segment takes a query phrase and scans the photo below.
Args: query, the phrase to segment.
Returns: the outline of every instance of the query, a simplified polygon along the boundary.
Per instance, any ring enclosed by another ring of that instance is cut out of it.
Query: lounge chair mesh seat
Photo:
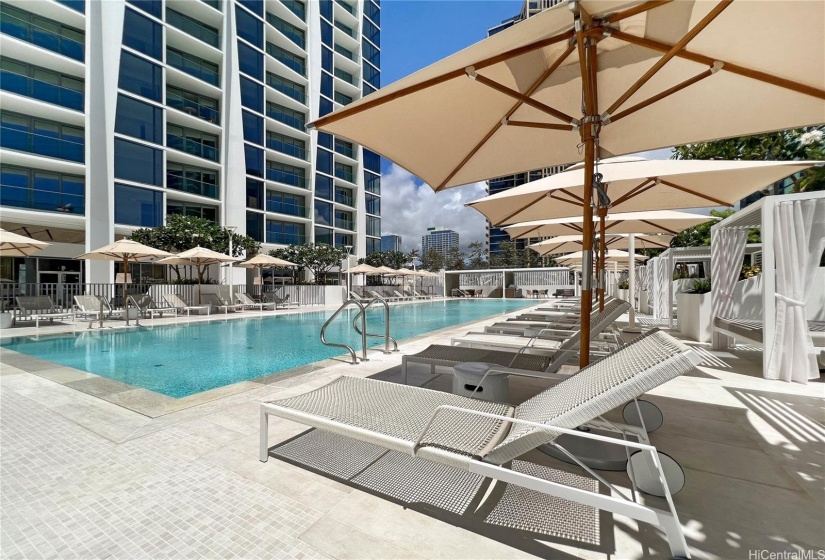
[[[555,439],[556,433],[527,425],[503,425],[501,421],[458,411],[444,411],[438,414],[416,449],[416,440],[437,407],[450,405],[563,428],[573,429],[692,369],[697,361],[688,347],[661,331],[654,330],[639,337],[606,359],[592,365],[514,408],[504,404],[487,402],[426,389],[369,379],[344,377],[304,395],[265,403],[276,408],[278,416],[459,468],[468,469],[473,460],[481,459],[489,463],[500,465]]]
[[[503,350],[491,350],[458,346],[438,345],[431,345],[424,350],[408,357],[413,358],[425,359],[427,364],[446,367],[465,362],[485,362],[507,367],[535,371],[545,370],[549,364],[549,357],[545,355],[531,354],[518,354],[514,352]],[[574,346],[578,344],[578,337],[576,337],[568,346]],[[412,358],[412,363],[417,361]]]
[[[524,336],[489,333],[469,333],[459,337],[454,340],[464,343],[485,343],[495,345],[509,346],[516,347],[526,345],[530,339]],[[549,339],[543,335],[539,335],[532,344],[532,347],[545,350],[549,349],[553,350],[558,348],[561,343],[557,340]]]
[[[714,322],[715,326],[726,330],[733,334],[752,341],[763,342],[763,323],[761,320],[720,317],[715,317]],[[821,321],[808,321],[808,329],[811,334],[813,342],[815,347],[825,346],[825,335],[819,333],[825,333],[825,322]]]

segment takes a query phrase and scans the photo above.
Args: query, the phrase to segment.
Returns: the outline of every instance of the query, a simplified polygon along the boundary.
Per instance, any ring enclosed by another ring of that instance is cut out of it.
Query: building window
[[[264,9],[264,0],[236,0],[241,4],[257,15],[263,17]]]
[[[336,152],[349,158],[354,159],[355,157],[354,145],[350,142],[337,138],[335,140],[335,152]]]
[[[163,182],[162,172],[163,168],[163,152],[148,146],[124,140],[116,137],[114,143],[114,168],[115,178],[153,185],[162,186]]]
[[[353,99],[352,97],[337,91],[336,91],[334,95],[334,100],[338,103],[345,106],[352,103]]]
[[[261,210],[264,208],[264,186],[263,182],[248,178],[246,180],[246,204],[247,208],[251,208]]]
[[[266,166],[266,176],[267,180],[279,182],[288,185],[303,188],[307,188],[307,183],[304,168],[289,165],[271,161],[267,161]]]
[[[166,14],[166,20],[168,24],[199,40],[204,42],[218,49],[220,43],[219,34],[217,29],[204,24],[197,20],[167,7]]]
[[[81,30],[75,29],[27,11],[2,3],[0,7],[0,29],[3,33],[33,44],[48,50],[82,62],[85,60],[85,33]]]
[[[264,128],[263,118],[247,111],[242,111],[244,138],[246,141],[261,145],[262,145]]]
[[[162,60],[162,49],[163,45],[162,32],[162,28],[160,24],[146,17],[131,9],[126,9],[125,12],[123,34],[123,45],[127,46],[139,52],[158,60]]]
[[[326,47],[322,46],[322,69],[328,72],[333,73],[333,51]]]
[[[83,162],[85,158],[85,141],[83,129],[43,119],[7,112],[0,112],[0,147],[78,162]]]
[[[369,238],[369,236],[366,240],[366,249],[368,255],[374,253],[381,251],[381,239]]]
[[[175,125],[167,124],[167,147],[168,147],[212,161],[219,162],[219,157],[218,144],[219,140],[217,136],[202,132],[198,130],[182,127]]]
[[[118,97],[115,127],[115,132],[162,145],[163,125],[163,112],[161,108],[119,93]]]
[[[79,111],[84,111],[84,80],[12,59],[0,57],[0,89]]]
[[[301,20],[305,22],[306,16],[306,10],[305,3],[301,0],[281,0],[282,3]]]
[[[365,179],[365,190],[374,194],[380,195],[381,191],[381,180],[380,175],[378,175],[365,171],[364,175]]]
[[[260,48],[263,48],[263,22],[259,19],[251,15],[245,10],[236,6],[236,27],[238,36],[246,40],[253,45]]]
[[[363,66],[363,79],[370,84],[376,88],[380,88],[380,71],[372,66],[372,65],[366,62]]]
[[[167,203],[167,214],[176,214],[201,218],[208,220],[214,223],[218,223],[218,208],[213,206],[208,206],[187,202],[169,200]]]
[[[307,101],[306,90],[305,86],[292,81],[273,73],[267,72],[267,84],[274,89],[303,104],[306,105]]]
[[[377,89],[366,82],[362,82],[363,86],[362,87],[362,97],[364,97],[376,91],[377,91]]]
[[[335,246],[339,247],[348,246],[354,246],[353,240],[353,236],[350,234],[337,233],[336,231],[335,236]]]
[[[266,211],[301,217],[309,217],[306,207],[305,198],[300,196],[268,190],[266,194]]]
[[[333,151],[333,137],[331,134],[318,131],[318,145],[326,148]]]
[[[272,102],[267,101],[267,116],[303,132],[306,127],[306,118],[304,113],[299,111],[294,110]]]
[[[333,223],[333,207],[331,203],[316,200],[314,204],[315,209],[314,216],[315,224],[332,227]]]
[[[369,0],[365,0],[364,5],[364,13],[371,21],[380,26],[380,7],[373,2]]]
[[[167,165],[167,188],[179,191],[217,199],[219,196],[218,173],[217,171],[169,162]]]
[[[264,177],[264,154],[263,150],[247,144],[244,145],[245,152],[246,174],[257,177]]]
[[[266,17],[267,21],[291,41],[302,49],[305,49],[305,32],[301,29],[285,21],[271,13],[267,12]]]
[[[319,115],[323,116],[330,113],[334,110],[334,106],[332,101],[324,97],[320,97],[319,108]]]
[[[305,228],[304,224],[300,224],[273,220],[266,220],[266,242],[270,243],[290,245],[301,245],[305,243]]]
[[[120,184],[116,183],[114,192],[115,204],[115,223],[119,224],[146,227],[157,227],[163,224],[163,192]]]
[[[337,209],[334,210],[335,218],[335,228],[346,229],[351,231],[355,231],[355,223],[352,212]]]
[[[333,79],[331,75],[323,71],[321,73],[321,94],[331,99],[333,98]]]
[[[161,67],[133,54],[123,51],[121,56],[118,88],[137,94],[157,102],[162,102],[162,86],[163,82]]]
[[[330,151],[320,148],[317,151],[317,156],[316,167],[317,171],[330,175],[334,174],[333,173],[333,155]]]
[[[341,163],[335,162],[335,176],[340,179],[350,182],[354,182],[353,170],[352,166]]]
[[[262,112],[264,99],[263,86],[245,77],[241,76],[240,78],[241,92],[241,104],[246,107],[260,113]]]
[[[352,189],[341,187],[335,187],[335,202],[346,205],[351,207],[355,207],[353,193]]]
[[[264,219],[262,214],[254,212],[246,212],[246,234],[259,242],[264,242],[263,231],[263,225]]]
[[[303,57],[292,53],[278,46],[268,42],[266,46],[267,53],[275,58],[283,64],[302,76],[306,76],[306,59]]]
[[[363,21],[363,27],[362,32],[364,37],[371,41],[374,45],[380,46],[380,29],[368,19],[364,18]]]
[[[0,205],[52,212],[70,213],[81,215],[85,214],[85,183],[83,177],[27,168],[4,165],[0,168]]]
[[[332,246],[334,242],[334,237],[333,230],[328,228],[320,227],[315,227],[314,230],[315,239],[315,243],[326,244]]]
[[[239,42],[238,45],[239,67],[240,71],[258,80],[263,81],[263,53],[243,43]]]
[[[315,196],[329,200],[333,200],[333,181],[331,177],[323,175],[316,174],[315,179]]]
[[[381,157],[377,154],[365,148],[363,151],[364,169],[380,175],[381,171]]]
[[[333,20],[333,11],[332,0],[319,0],[320,9],[320,13],[323,18],[330,22],[334,21]]]
[[[218,101],[212,98],[183,90],[172,86],[168,86],[166,94],[167,105],[193,116],[196,116],[211,123],[218,124],[220,121],[220,115],[218,109]]]
[[[380,203],[381,199],[379,197],[372,195],[368,193],[365,193],[366,212],[370,214],[379,215],[381,212],[380,207]]]
[[[162,2],[155,0],[127,0],[128,3],[159,19],[162,19]]]
[[[297,139],[275,132],[267,131],[266,137],[266,147],[302,160],[307,160],[307,153],[305,141]]]
[[[322,44],[330,48],[332,48],[334,44],[333,39],[333,28],[331,24],[327,22],[322,20],[320,23],[321,28],[321,32]],[[330,6],[331,8],[331,2],[328,2]]]
[[[364,40],[362,43],[362,54],[364,59],[373,65],[377,68],[380,68],[380,50],[368,41]]]
[[[220,81],[219,66],[206,60],[167,46],[167,63],[168,65],[217,87],[220,87]]]
[[[371,216],[366,216],[366,235],[380,237],[381,233],[381,222],[380,218],[375,217]]]

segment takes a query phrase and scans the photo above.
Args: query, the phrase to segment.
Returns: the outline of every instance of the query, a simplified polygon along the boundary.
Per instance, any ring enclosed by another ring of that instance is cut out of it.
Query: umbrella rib
[[[609,23],[615,23],[622,20],[645,12],[663,5],[670,3],[673,0],[656,0],[654,1],[650,1],[640,5],[612,15],[605,20]]]
[[[661,92],[625,110],[613,115],[602,117],[609,123],[615,122],[629,115],[649,106],[702,80],[716,73],[720,69],[720,64],[676,85]]]
[[[515,237],[511,236],[512,239],[520,239],[524,238],[529,237],[529,234],[539,229],[540,229],[540,225],[532,228],[526,231],[521,234],[515,236]]]
[[[825,99],[825,90],[783,78],[722,60],[710,57],[683,49],[675,56],[701,64],[711,66],[717,61],[723,64],[723,70],[797,92],[809,96]],[[611,30],[611,37],[635,45],[662,52],[667,52],[673,47],[668,44],[646,38],[640,37],[617,30]]]
[[[369,100],[362,104],[348,109],[343,109],[315,121],[314,126],[318,128],[394,100],[462,76],[466,74],[465,69],[455,70],[408,87],[379,98]],[[573,37],[573,31],[569,30],[562,33],[506,52],[483,60],[472,65],[477,69],[481,69],[554,44],[568,40]]]
[[[650,182],[655,180],[651,178],[647,178],[638,185],[620,197],[615,201],[613,201],[613,206],[617,206],[629,199],[639,194],[646,191],[645,187],[649,188],[656,185],[649,185]]]
[[[672,47],[626,91],[613,103],[607,111],[608,114],[612,114],[657,73],[670,60],[675,56],[694,38],[702,31],[731,4],[733,0],[722,0],[678,42]]]
[[[564,125],[548,123],[544,123],[524,121],[517,121],[507,120],[507,125],[511,126],[544,129],[554,130],[569,131],[575,130],[575,126],[571,125]]]
[[[605,230],[608,230],[624,222],[626,220],[619,220],[612,222],[608,225],[606,225]]]
[[[675,231],[667,228],[655,222],[642,219],[641,222],[649,225],[653,227],[659,228],[664,231],[673,235],[678,235],[678,232]]]
[[[447,184],[460,170],[504,124],[521,106],[523,102],[519,101],[508,111],[503,119],[497,122],[494,126],[485,136],[453,170],[438,187],[434,188],[435,192],[439,192],[446,187]],[[540,86],[561,64],[569,55],[575,47],[569,46],[542,74],[531,86],[527,91],[527,96],[532,95]]]
[[[536,203],[544,197],[546,193],[541,193],[537,198],[519,208],[513,212],[503,218],[496,223],[495,226],[499,226],[504,224],[514,216]]]
[[[578,122],[574,118],[561,111],[535,100],[528,96],[484,76],[473,73],[470,77],[474,80],[492,89],[519,101],[554,117],[566,123],[573,123]]]
[[[687,193],[707,200],[715,203],[722,206],[731,206],[731,204],[727,202],[712,197],[707,195],[702,194],[690,189],[681,186],[666,180],[660,179],[660,182],[663,184]]]

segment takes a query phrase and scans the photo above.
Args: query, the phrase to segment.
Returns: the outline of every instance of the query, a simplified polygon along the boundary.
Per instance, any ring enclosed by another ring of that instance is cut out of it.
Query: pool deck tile
[[[468,517],[458,526],[438,512],[403,505],[280,460],[258,461],[259,402],[305,393],[342,375],[373,376],[395,382],[400,379],[400,354],[370,353],[370,361],[356,367],[332,360],[278,379],[276,375],[194,400],[179,410],[166,409],[158,416],[141,414],[75,388],[96,379],[75,379],[71,368],[50,367],[0,348],[0,386],[0,557],[7,558],[57,557],[106,558],[463,558],[643,559],[667,556],[659,531],[619,515],[603,516],[602,541],[596,546],[482,525]],[[652,442],[682,461],[689,483],[674,499],[694,558],[701,560],[745,560],[751,550],[788,551],[825,549],[822,526],[825,441],[823,383],[804,386],[761,379],[752,351],[713,353],[705,350],[708,359],[697,371],[658,388],[648,397],[665,412],[665,425],[651,436]],[[164,401],[131,388],[104,394],[104,398],[143,403],[144,410],[159,412]],[[273,445],[303,434],[306,426],[272,417],[268,444]],[[450,390],[450,375],[430,375],[428,368],[411,368],[410,381],[438,390]],[[402,343],[404,355],[449,338],[450,329]],[[511,384],[511,397],[520,402],[544,388],[540,380]],[[525,458],[563,470],[577,471],[536,451]],[[620,488],[628,488],[625,474],[602,473]],[[455,333],[477,330],[487,322],[451,329]],[[663,500],[647,496],[642,501],[661,507]],[[102,392],[107,384],[90,383]]]

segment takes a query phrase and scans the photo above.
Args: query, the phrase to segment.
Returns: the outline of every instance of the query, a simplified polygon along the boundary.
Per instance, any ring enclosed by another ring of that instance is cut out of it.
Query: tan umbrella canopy
[[[106,260],[121,261],[123,265],[123,282],[124,308],[128,310],[128,292],[127,281],[130,263],[147,262],[162,258],[172,256],[168,252],[153,248],[129,239],[123,239],[77,257],[75,258],[81,260]],[[129,313],[125,312],[127,324],[129,326]]]
[[[555,237],[527,246],[531,249],[542,256],[563,254],[582,250],[582,235],[567,235]],[[673,237],[672,235],[659,235],[635,234],[636,249],[667,249]],[[629,245],[628,234],[612,234],[606,236],[606,248],[611,249],[627,249]]]
[[[824,162],[804,161],[731,161],[709,160],[656,160],[617,158],[600,162],[597,171],[602,175],[601,184],[612,205],[609,209],[614,212],[627,212],[704,207],[731,206],[749,194],[795,173]],[[480,212],[495,225],[582,215],[584,170],[580,165],[573,169],[521,185],[466,204]]]
[[[696,226],[709,221],[715,221],[720,218],[693,213],[665,210],[657,211],[607,214],[605,218],[606,228],[606,235],[612,234],[643,233],[647,234],[664,233],[674,235],[687,228]],[[582,216],[512,224],[504,228],[512,239],[521,239],[583,233]]]
[[[200,290],[202,273],[208,265],[242,261],[242,258],[232,257],[226,254],[218,252],[198,246],[175,255],[159,260],[158,264],[182,265],[195,266],[198,272],[198,281],[199,291],[198,295],[199,303],[201,302],[201,295]]]
[[[379,275],[383,275],[383,271],[378,270],[378,269],[367,264],[360,264],[346,271],[351,274]]]
[[[630,254],[628,252],[616,249],[611,249],[605,252],[605,257],[607,262],[620,261],[627,263]],[[583,251],[576,252],[561,256],[556,259],[558,262],[563,263],[570,261],[581,261],[584,259],[584,255]],[[634,259],[637,261],[645,261],[648,257],[644,255],[634,255]]]
[[[0,256],[19,257],[29,256],[42,250],[51,244],[44,242],[10,232],[0,228]]]
[[[583,185],[593,185],[596,159],[671,146],[818,124],[825,122],[825,2],[795,2],[748,0],[687,2],[611,0],[578,0],[548,9],[312,123],[316,128],[354,140],[419,176],[437,191],[507,174],[584,160]],[[586,257],[592,259],[592,190],[586,187],[581,201]],[[585,274],[582,285],[582,338],[590,337],[591,278]],[[589,363],[589,347],[581,347],[581,366]]]
[[[297,266],[296,264],[279,258],[264,254],[259,254],[239,264],[238,267],[247,268],[254,268],[258,269],[258,278],[262,280],[262,269],[266,268],[270,269],[280,267],[293,267]],[[274,277],[273,279],[273,286],[274,284]]]

